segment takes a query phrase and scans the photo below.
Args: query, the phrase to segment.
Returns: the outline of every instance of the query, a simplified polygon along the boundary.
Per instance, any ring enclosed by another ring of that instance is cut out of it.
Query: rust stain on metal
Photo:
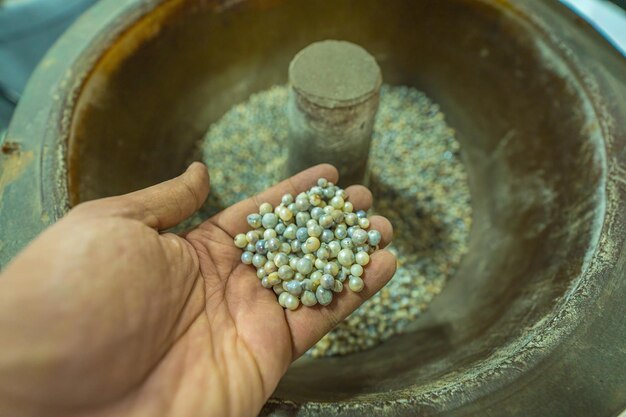
[[[0,174],[0,199],[4,193],[4,191],[9,184],[16,180],[25,169],[33,160],[34,155],[32,151],[23,152],[19,152],[19,147],[14,147],[10,144],[18,145],[13,142],[7,142],[2,147],[2,155],[0,158],[2,168],[2,172]]]

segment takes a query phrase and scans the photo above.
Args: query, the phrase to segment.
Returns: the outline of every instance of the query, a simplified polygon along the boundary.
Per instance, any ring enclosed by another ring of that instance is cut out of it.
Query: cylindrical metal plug
[[[294,57],[289,68],[290,96],[287,110],[290,130],[288,170],[292,174],[319,163],[330,163],[338,168],[340,175],[340,184],[345,185],[364,182],[375,114],[378,108],[380,87],[382,83],[381,70],[373,57],[360,46],[344,41],[329,40],[314,43],[305,48]]]

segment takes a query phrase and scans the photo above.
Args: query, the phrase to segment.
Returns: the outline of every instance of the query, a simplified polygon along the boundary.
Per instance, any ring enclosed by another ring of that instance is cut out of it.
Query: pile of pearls
[[[369,263],[371,254],[377,249],[381,239],[380,231],[368,230],[370,222],[364,210],[355,211],[344,190],[321,177],[316,186],[295,196],[286,193],[276,208],[267,202],[260,205],[259,212],[247,215],[247,223],[252,229],[246,233],[237,234],[234,240],[235,246],[244,250],[241,256],[242,263],[255,266],[262,286],[276,292],[280,306],[294,311],[301,303],[309,308],[317,304],[324,306],[331,304],[334,293],[341,293],[345,283],[351,291],[360,292],[364,287],[363,275],[365,266]]]

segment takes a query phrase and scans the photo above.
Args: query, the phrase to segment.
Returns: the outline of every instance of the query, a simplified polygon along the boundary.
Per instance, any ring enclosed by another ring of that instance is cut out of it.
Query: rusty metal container
[[[411,331],[376,348],[351,356],[294,363],[262,413],[269,415],[336,416],[473,415],[613,416],[626,405],[625,247],[626,201],[625,173],[626,153],[626,61],[598,33],[558,2],[514,0],[337,0],[333,1],[241,0],[102,0],[67,32],[41,63],[18,108],[0,153],[0,263],[6,263],[22,246],[78,202],[137,189],[176,175],[193,155],[194,144],[227,109],[257,91],[287,81],[286,68],[296,52],[318,39],[343,39],[362,45],[377,58],[387,83],[412,85],[426,92],[439,103],[458,134],[469,175],[475,216],[469,251],[458,273]]]

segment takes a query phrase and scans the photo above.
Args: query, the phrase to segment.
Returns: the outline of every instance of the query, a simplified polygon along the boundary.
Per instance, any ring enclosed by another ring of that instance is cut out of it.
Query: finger
[[[249,214],[258,212],[259,205],[264,202],[268,202],[274,205],[279,204],[282,196],[287,193],[291,193],[294,196],[310,188],[316,183],[319,178],[325,178],[332,182],[336,182],[338,178],[338,173],[336,168],[328,164],[322,164],[310,168],[299,173],[291,177],[255,196],[242,201],[222,211],[209,220],[211,223],[216,225],[233,237],[238,233],[242,233],[249,229],[246,218]]]
[[[354,185],[347,188],[346,192],[348,196],[348,200],[353,204],[355,210],[367,210],[371,207],[373,199],[371,191],[367,188],[361,185]]]
[[[376,215],[371,217],[370,218],[370,228],[367,230],[378,230],[381,234],[381,241],[379,245],[380,248],[386,248],[393,239],[393,227],[389,220],[382,216]]]
[[[145,189],[119,196],[96,200],[81,204],[74,209],[75,215],[110,215],[136,219],[157,230],[163,230],[174,226],[189,217],[200,208],[208,196],[210,185],[209,175],[205,165],[194,161],[183,174],[175,178]]]
[[[356,293],[347,288],[347,280],[344,284],[345,289],[340,293],[333,293],[334,298],[330,305],[324,307],[319,305],[309,308],[302,306],[294,311],[287,310],[285,314],[291,331],[294,355],[293,360],[304,353],[334,327],[379,290],[389,281],[395,272],[396,266],[396,257],[387,250],[379,250],[372,255],[370,264],[366,267],[363,277],[366,286],[360,293]]]

